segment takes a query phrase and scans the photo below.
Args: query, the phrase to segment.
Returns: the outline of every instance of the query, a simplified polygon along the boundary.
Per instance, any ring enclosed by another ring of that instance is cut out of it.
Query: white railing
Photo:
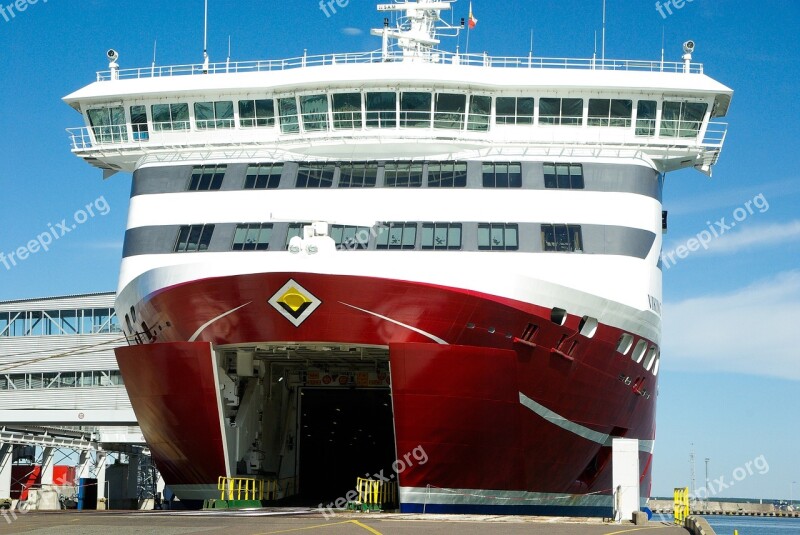
[[[407,58],[400,52],[390,52],[386,57],[379,51],[373,52],[303,56],[285,59],[211,63],[206,66],[202,64],[193,64],[122,69],[117,71],[101,71],[97,73],[97,80],[154,78],[191,75],[281,71],[300,68],[348,64],[368,64],[405,61],[422,62],[421,58]],[[638,60],[616,60],[522,57],[500,57],[481,54],[455,54],[448,52],[437,52],[428,55],[423,61],[428,63],[474,66],[479,67],[534,69],[563,69],[683,73],[686,69],[684,62],[669,62]],[[689,73],[702,74],[704,65],[692,62],[688,67]]]

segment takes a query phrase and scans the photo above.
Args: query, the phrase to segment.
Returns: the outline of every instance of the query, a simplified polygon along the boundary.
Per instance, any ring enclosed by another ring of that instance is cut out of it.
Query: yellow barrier
[[[686,518],[691,514],[690,505],[689,488],[676,488],[674,491],[674,519],[676,524],[684,525]]]
[[[364,507],[370,509],[376,509],[386,505],[392,505],[397,503],[397,488],[396,483],[392,482],[380,481],[362,478],[358,478],[356,488],[358,495],[358,503]]]
[[[265,483],[262,479],[248,478],[236,478],[220,477],[218,481],[218,489],[221,493],[220,500],[237,501],[248,500],[259,501],[263,500]]]

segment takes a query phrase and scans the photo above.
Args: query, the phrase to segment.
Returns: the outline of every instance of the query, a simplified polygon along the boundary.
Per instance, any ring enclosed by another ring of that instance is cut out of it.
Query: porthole
[[[652,368],[658,354],[658,350],[655,346],[651,346],[648,353],[647,357],[645,361],[645,368],[648,372]]]
[[[656,376],[658,375],[660,367],[660,354],[656,359],[655,364],[653,370],[653,375]]]
[[[551,312],[551,321],[559,326],[563,326],[567,318],[567,314],[566,310],[560,308],[554,307]]]
[[[617,345],[616,351],[623,355],[627,355],[631,348],[633,343],[633,336],[627,333],[623,333],[620,338]]]
[[[631,355],[631,359],[637,363],[641,363],[644,357],[647,347],[647,340],[640,339],[637,343]]]
[[[583,316],[580,323],[579,330],[580,334],[588,338],[592,338],[595,334],[597,330],[598,326],[598,320],[594,318],[587,316]]]

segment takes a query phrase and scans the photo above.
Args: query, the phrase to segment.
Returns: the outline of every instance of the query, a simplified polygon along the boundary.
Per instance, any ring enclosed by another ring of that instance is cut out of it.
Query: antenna
[[[665,52],[665,28],[666,27],[662,26],[662,36],[661,57],[661,71],[663,72],[664,68]]]
[[[606,0],[603,0],[603,13],[602,36],[602,56],[601,56],[603,64],[605,63],[605,52],[606,30]]]
[[[208,73],[209,61],[207,50],[208,22],[208,0],[205,0],[204,21],[204,33],[203,56],[204,61],[203,66],[204,73]]]

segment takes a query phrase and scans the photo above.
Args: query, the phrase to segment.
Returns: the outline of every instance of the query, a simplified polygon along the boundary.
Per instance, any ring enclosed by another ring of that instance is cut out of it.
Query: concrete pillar
[[[79,462],[76,468],[76,479],[79,480],[82,478],[89,478],[91,475],[90,471],[92,463],[91,452],[87,450],[80,452]]]
[[[42,486],[54,484],[54,465],[56,448],[50,447],[43,448],[41,474],[41,484]]]
[[[95,470],[97,478],[98,492],[98,504],[101,498],[107,499],[106,492],[106,468],[107,456],[106,452],[98,451],[96,455]]]
[[[0,443],[0,500],[5,499],[10,499],[11,483],[12,477],[13,445],[4,443]]]

